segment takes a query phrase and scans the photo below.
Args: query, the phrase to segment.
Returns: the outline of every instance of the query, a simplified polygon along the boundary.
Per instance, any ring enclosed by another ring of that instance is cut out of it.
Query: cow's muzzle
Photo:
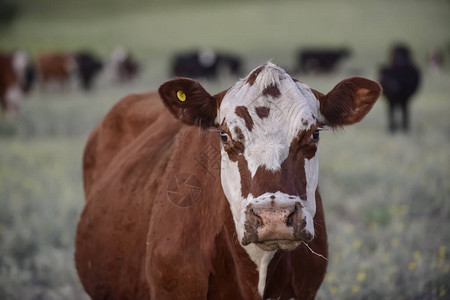
[[[296,202],[291,204],[285,204],[282,206],[276,206],[272,204],[257,205],[251,204],[247,207],[245,212],[244,235],[242,241],[243,246],[254,243],[263,250],[274,250],[279,249],[288,250],[292,250],[301,244],[302,241],[309,242],[314,238],[313,233],[306,230],[306,219],[302,211],[302,207],[300,202]]]

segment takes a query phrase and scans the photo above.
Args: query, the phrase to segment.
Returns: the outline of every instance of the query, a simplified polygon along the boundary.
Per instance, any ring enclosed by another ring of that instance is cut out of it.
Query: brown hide
[[[126,97],[115,106],[90,136],[84,155],[84,182],[87,201],[78,226],[75,257],[77,270],[83,286],[92,299],[262,299],[257,290],[258,274],[255,265],[238,241],[229,205],[223,193],[219,178],[220,161],[219,144],[220,138],[216,132],[202,131],[193,126],[180,125],[162,106],[158,94],[151,93]],[[327,261],[313,254],[303,245],[291,252],[278,251],[269,265],[264,298],[297,299],[313,299],[325,274]],[[171,183],[180,174],[190,174],[199,180],[200,190],[191,206],[183,207],[174,203],[168,192]],[[320,196],[316,193],[317,211],[314,221],[316,228],[316,237],[309,245],[316,252],[327,256],[327,245],[324,219]]]
[[[91,189],[91,185],[95,178],[100,178],[108,165],[117,153],[131,142],[159,117],[163,108],[162,104],[157,93],[153,92],[145,94],[133,95],[126,96],[113,107],[100,125],[94,128],[89,137],[86,146],[83,159],[83,176],[86,199]]]
[[[6,98],[6,95],[9,89],[15,84],[17,84],[17,80],[12,64],[12,55],[4,54],[0,54],[0,104],[3,112],[7,112],[10,109],[9,104]]]
[[[54,81],[59,84],[64,85],[69,79],[70,74],[72,66],[72,61],[71,55],[64,53],[60,53],[56,52],[54,53],[43,53],[38,56],[36,62],[39,75],[40,79],[42,83],[46,83],[50,81]]]

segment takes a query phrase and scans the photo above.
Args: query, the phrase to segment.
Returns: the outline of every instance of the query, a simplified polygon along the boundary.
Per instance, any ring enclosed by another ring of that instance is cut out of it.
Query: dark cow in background
[[[86,203],[77,228],[75,258],[77,271],[85,289],[92,299],[244,299],[314,299],[326,273],[328,249],[326,228],[322,203],[318,188],[318,162],[319,132],[323,127],[338,128],[359,122],[370,110],[381,93],[381,87],[371,80],[356,77],[343,80],[327,94],[323,94],[294,79],[283,70],[270,62],[257,68],[230,88],[214,95],[209,94],[196,80],[178,77],[161,85],[158,92],[130,95],[118,102],[91,133],[84,152],[83,175]]]
[[[74,77],[79,83],[81,88],[87,91],[92,88],[96,76],[99,74],[103,67],[103,61],[90,51],[86,50],[82,50],[74,53],[64,52],[50,52],[40,54],[37,59],[37,65],[40,82],[43,88],[45,88],[52,84],[63,90],[70,82]]]
[[[350,49],[346,48],[331,49],[327,48],[306,48],[298,51],[298,68],[301,73],[310,74],[318,74],[327,73],[331,72],[335,70],[340,60],[349,57],[351,53]]]
[[[177,54],[173,57],[172,66],[172,75],[175,76],[210,79],[215,79],[219,76],[223,75],[228,76],[230,75],[235,76],[239,76],[241,71],[242,63],[241,59],[238,56],[230,54],[218,52],[207,48],[206,50],[192,51]]]
[[[92,89],[95,78],[100,72],[103,67],[103,63],[100,58],[99,58],[94,54],[90,51],[80,51],[73,54],[74,59],[76,64],[76,71],[80,85],[86,92]]]
[[[76,62],[71,54],[64,52],[45,52],[38,55],[36,63],[41,88],[45,89],[50,87],[51,84],[61,89],[65,88],[69,83],[71,76],[75,71],[76,67]]]
[[[399,108],[400,110],[402,118],[401,124],[402,128],[405,132],[409,130],[410,121],[409,114],[409,101],[414,93],[417,91],[420,81],[420,70],[414,63],[411,57],[411,51],[408,46],[401,44],[397,44],[392,49],[390,53],[390,60],[388,64],[380,69],[379,74],[379,80],[383,88],[383,93],[388,102],[388,119],[390,132],[395,132],[397,129],[396,112]]]
[[[0,53],[0,101],[3,114],[8,115],[16,115],[20,107],[23,96],[31,90],[35,77],[35,68],[33,63],[27,52],[19,50],[12,53]]]
[[[117,83],[121,84],[130,82],[137,77],[142,68],[138,62],[134,57],[129,51],[122,47],[118,47],[112,52],[109,60],[106,67],[106,73],[109,78],[113,83]]]

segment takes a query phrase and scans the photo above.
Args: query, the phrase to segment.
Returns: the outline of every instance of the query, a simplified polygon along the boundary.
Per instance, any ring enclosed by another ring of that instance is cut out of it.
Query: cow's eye
[[[311,139],[314,141],[318,141],[319,139],[319,130],[317,130],[311,135]]]
[[[221,130],[220,135],[222,142],[227,143],[229,141],[229,137],[227,133],[223,131],[222,132]]]

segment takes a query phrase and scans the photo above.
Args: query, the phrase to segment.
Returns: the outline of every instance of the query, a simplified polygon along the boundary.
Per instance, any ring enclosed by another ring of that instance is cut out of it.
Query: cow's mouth
[[[297,248],[302,242],[302,240],[268,240],[270,241],[258,242],[260,243],[255,243],[256,245],[257,246],[263,250],[267,251],[280,250],[284,250],[291,251]]]

